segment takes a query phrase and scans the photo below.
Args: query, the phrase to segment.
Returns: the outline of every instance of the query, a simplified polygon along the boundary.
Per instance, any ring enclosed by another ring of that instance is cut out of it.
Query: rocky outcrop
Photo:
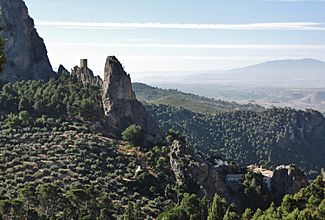
[[[285,166],[283,164],[282,166],[278,166],[274,172],[273,171],[272,184],[272,191],[275,197],[276,201],[281,201],[284,195],[289,194],[295,194],[301,189],[307,186],[308,184],[308,180],[303,172],[293,164]]]
[[[125,72],[123,67],[121,63],[117,59],[115,56],[109,56],[106,61],[104,73],[104,87],[103,94],[105,106],[106,107],[105,112],[109,112],[111,107],[113,103],[119,100],[128,101],[136,100],[135,94],[132,90],[132,87],[130,75]]]
[[[48,80],[56,75],[53,71],[47,55],[47,50],[42,38],[38,34],[35,28],[33,19],[29,17],[27,8],[23,0],[0,0],[0,26],[4,28],[4,31],[0,35],[6,40],[5,51],[6,61],[7,61],[1,74],[1,79],[12,82],[20,80]]]
[[[94,76],[94,74],[92,70],[88,68],[86,59],[81,59],[80,62],[80,68],[79,66],[75,66],[75,67],[71,69],[71,73],[62,65],[59,66],[58,71],[58,76],[65,75],[70,75],[76,77],[77,80],[84,85],[90,85],[95,86],[99,88],[102,88],[103,86],[103,82],[100,76]]]
[[[57,74],[58,72],[58,77],[60,77],[62,75],[70,75],[70,72],[62,65],[60,65],[58,69],[58,70]]]
[[[197,191],[199,195],[206,197],[211,200],[216,193],[225,198],[229,200],[230,198],[230,194],[226,186],[225,180],[222,174],[217,171],[212,164],[202,158],[197,154],[195,154],[194,150],[188,147],[181,141],[177,140],[173,142],[170,157],[170,161],[171,167],[175,175],[178,185],[185,186],[188,190],[193,191]]]
[[[86,66],[85,67],[81,67],[75,66],[71,71],[71,75],[76,76],[79,81],[84,85],[89,85],[96,86],[100,88],[102,88],[103,84],[102,79],[98,76],[94,76],[93,71]]]
[[[162,137],[162,133],[156,123],[147,113],[143,105],[136,99],[135,94],[132,90],[132,87],[130,75],[125,72],[123,67],[116,57],[112,56],[109,56],[106,61],[104,73],[103,92],[103,106],[107,120],[108,125],[117,133],[121,133],[123,131],[129,126],[133,124],[136,124],[141,126],[145,134],[147,141],[159,141]]]

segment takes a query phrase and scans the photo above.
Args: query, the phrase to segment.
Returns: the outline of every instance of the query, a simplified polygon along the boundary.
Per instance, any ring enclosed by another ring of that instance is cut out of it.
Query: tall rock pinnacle
[[[114,128],[117,132],[121,132],[129,126],[133,124],[140,125],[145,133],[148,140],[152,141],[161,139],[162,134],[159,128],[156,123],[147,113],[143,105],[136,99],[135,94],[132,90],[131,77],[124,70],[122,64],[113,56],[109,56],[106,61],[104,73],[103,92],[103,105],[105,114],[108,118],[108,122],[110,127]]]
[[[121,101],[127,101],[136,100],[135,95],[132,89],[131,79],[129,75],[125,72],[122,65],[115,56],[109,56],[106,61],[104,73],[104,88],[103,92],[105,112],[107,114],[110,112],[111,106],[114,102]]]
[[[0,78],[7,81],[30,80],[47,80],[57,75],[53,71],[47,55],[47,50],[42,38],[40,38],[34,26],[34,21],[28,14],[28,10],[23,0],[0,0],[0,27],[4,28],[1,35],[5,40],[5,48],[6,64],[1,74]]]

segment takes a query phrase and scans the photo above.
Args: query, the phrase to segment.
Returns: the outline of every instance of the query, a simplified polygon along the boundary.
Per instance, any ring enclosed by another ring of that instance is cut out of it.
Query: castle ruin
[[[86,68],[88,68],[88,60],[86,59],[80,59],[80,67],[81,69]]]

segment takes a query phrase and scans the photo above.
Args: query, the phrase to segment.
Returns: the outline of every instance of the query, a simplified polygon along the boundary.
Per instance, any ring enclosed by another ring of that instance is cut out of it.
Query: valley
[[[149,47],[155,60],[156,47],[171,50],[176,45],[177,49],[224,49],[235,45],[207,45],[203,48],[199,45],[130,43],[151,41],[151,39],[125,39],[141,29],[160,35],[163,30],[170,32],[204,30],[211,34],[219,29],[230,28],[234,31],[250,28],[281,28],[288,25],[294,29],[297,24],[241,24],[227,25],[205,24],[131,23],[70,21],[71,15],[98,18],[104,8],[105,20],[108,15],[121,18],[119,10],[114,10],[119,1],[108,5],[101,1],[92,1],[85,15],[80,9],[88,7],[86,1],[76,7],[70,7],[73,1],[49,1],[0,0],[0,219],[7,220],[155,220],[271,220],[275,219],[294,220],[325,220],[325,116],[320,112],[325,111],[324,74],[325,63],[315,59],[285,60],[271,61],[249,67],[224,71],[213,71],[197,75],[188,73],[177,79],[165,75],[165,80],[156,80],[156,84],[137,83],[132,81],[133,73],[127,71],[128,66],[139,65],[133,62],[126,62],[137,50],[142,51]],[[44,21],[31,18],[27,5],[46,16],[54,12],[52,19],[65,19],[67,7],[69,21]],[[52,68],[53,45],[59,48],[65,46],[55,58],[65,63],[70,59],[79,59],[80,63],[60,64],[57,71]],[[105,60],[100,64],[103,71],[99,77],[91,68],[102,59],[93,59],[94,54],[102,54],[105,46]],[[128,43],[112,43],[106,32],[122,34],[118,39]],[[48,38],[44,39],[38,34],[37,27],[43,27]],[[145,67],[153,64],[148,57],[139,64]],[[131,10],[135,13],[142,12],[144,5],[137,1],[139,10]],[[316,28],[317,24],[299,24],[306,28]],[[91,39],[92,43],[79,43],[80,39]],[[123,9],[135,5],[132,1],[127,4],[123,4]],[[120,47],[119,59],[112,51]],[[59,13],[54,8],[63,3]],[[73,45],[64,41],[73,39]],[[50,44],[51,51],[48,56],[47,48]],[[61,42],[49,42],[52,38]]]

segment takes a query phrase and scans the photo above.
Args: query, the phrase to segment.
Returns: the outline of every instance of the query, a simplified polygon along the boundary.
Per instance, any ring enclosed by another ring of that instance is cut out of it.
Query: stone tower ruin
[[[88,64],[88,60],[86,59],[80,59],[80,68],[83,68],[81,69],[85,68],[89,67],[87,66]]]

